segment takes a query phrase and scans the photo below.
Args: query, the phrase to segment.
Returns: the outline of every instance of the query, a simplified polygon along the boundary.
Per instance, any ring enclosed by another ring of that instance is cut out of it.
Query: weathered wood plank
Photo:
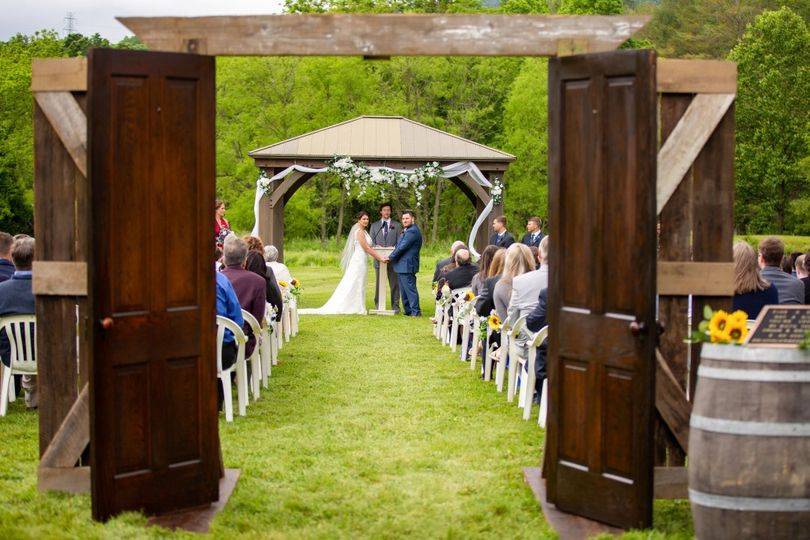
[[[87,121],[86,116],[74,97],[70,92],[36,92],[33,96],[58,135],[82,175],[87,176]]]
[[[74,57],[72,58],[36,58],[32,60],[32,68],[31,91],[36,92],[49,91],[47,92],[66,91],[83,92],[87,90],[87,59],[83,57]]]
[[[656,348],[656,408],[683,450],[688,453],[688,444],[689,422],[692,406],[687,400],[685,389],[680,386],[670,370],[660,352]]]
[[[81,466],[83,467],[55,468],[40,467],[37,472],[38,476],[37,486],[39,491],[57,491],[78,494],[90,492],[90,466]]]
[[[88,291],[88,268],[86,262],[44,261],[34,261],[33,268],[32,288],[35,295],[80,296],[86,296]]]
[[[671,196],[734,101],[735,94],[698,94],[692,101],[687,111],[659,151],[657,167],[658,171],[657,200],[657,208],[659,215]]]
[[[732,296],[734,292],[734,264],[730,262],[683,262],[659,261],[657,270],[658,290],[658,295],[678,295],[682,296],[695,295],[720,296]]]
[[[654,472],[654,499],[688,499],[688,471],[686,467],[655,467]]]
[[[650,16],[560,16],[538,15],[447,14],[288,14],[283,15],[187,17],[118,17],[119,21],[136,34],[151,50],[185,52],[222,56],[233,55],[274,55],[399,56],[403,55],[526,56],[556,56],[559,50],[573,49],[594,52],[615,50],[648,22]]]
[[[40,467],[52,468],[73,467],[79,459],[90,441],[89,418],[89,385],[85,384],[75,403],[70,410],[42,456],[40,462]]]
[[[671,59],[659,58],[657,66],[657,86],[658,92],[665,93],[720,94],[737,94],[737,66],[735,62],[718,60],[686,59]]]

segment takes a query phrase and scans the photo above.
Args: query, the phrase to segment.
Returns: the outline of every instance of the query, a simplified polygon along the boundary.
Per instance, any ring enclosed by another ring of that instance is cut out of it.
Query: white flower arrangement
[[[503,200],[503,193],[504,187],[500,180],[495,180],[492,187],[490,191],[493,201],[493,205],[500,205]]]
[[[428,180],[443,176],[443,170],[437,162],[428,163],[414,170],[413,174],[407,174],[384,168],[370,168],[362,163],[355,163],[349,156],[336,156],[326,164],[329,171],[340,178],[346,191],[350,192],[353,186],[358,188],[359,195],[363,196],[370,186],[379,188],[384,195],[386,186],[393,186],[402,189],[413,189],[418,205],[421,205],[424,190]]]
[[[257,185],[258,189],[262,191],[262,193],[268,193],[270,188],[271,180],[264,169],[262,169],[257,181]]]

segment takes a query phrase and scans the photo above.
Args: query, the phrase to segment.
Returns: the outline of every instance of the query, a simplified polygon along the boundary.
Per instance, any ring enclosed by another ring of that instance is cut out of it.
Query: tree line
[[[365,114],[400,115],[518,156],[504,177],[506,213],[516,230],[529,215],[545,215],[547,207],[547,60],[534,58],[400,57],[385,61],[369,61],[358,58],[221,57],[217,59],[217,192],[228,204],[231,224],[242,231],[250,228],[257,170],[247,151]],[[736,186],[735,225],[739,233],[810,234],[810,29],[810,4],[802,0],[783,2],[743,0],[662,0],[658,2],[607,0],[506,0],[497,8],[484,7],[480,0],[286,0],[288,12],[474,12],[600,14],[650,13],[653,21],[625,47],[655,47],[663,57],[727,58],[738,62],[739,88],[736,109]],[[60,37],[51,30],[29,36],[18,35],[0,44],[0,230],[25,231],[32,229],[33,176],[32,99],[29,89],[32,57],[84,55],[90,47],[144,48],[134,37],[112,44],[99,35]],[[327,239],[345,232],[344,217],[379,203],[373,191],[363,198],[343,192],[335,179],[322,174],[296,192],[286,209],[286,232],[290,237]],[[447,180],[429,184],[420,211],[420,223],[432,238],[464,237],[476,216],[466,197]],[[413,205],[412,195],[395,191],[387,195],[399,206]]]

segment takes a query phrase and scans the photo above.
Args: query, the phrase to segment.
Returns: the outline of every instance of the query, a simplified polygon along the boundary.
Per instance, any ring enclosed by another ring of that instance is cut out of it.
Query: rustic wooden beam
[[[735,94],[697,94],[680,121],[659,151],[657,165],[657,212],[660,213],[716,128],[735,99]]]
[[[75,57],[73,58],[36,58],[32,60],[32,68],[31,91],[36,92],[48,91],[85,92],[87,88],[87,59],[83,57]]]
[[[688,499],[688,471],[686,467],[655,467],[654,472],[654,499]]]
[[[118,17],[119,21],[128,28],[152,50],[182,52],[224,56],[237,55],[359,56],[363,57],[460,55],[465,56],[556,56],[560,50],[597,52],[615,50],[649,21],[650,16],[574,16],[462,14],[287,14],[283,15],[186,17]]]
[[[34,92],[34,98],[57,134],[79,170],[83,176],[87,177],[87,121],[86,116],[74,97],[70,92],[62,91],[58,92]]]
[[[38,295],[73,296],[88,296],[88,270],[86,262],[51,261],[33,261],[33,277],[32,284],[33,294]]]
[[[40,467],[49,468],[67,468],[74,467],[90,441],[89,410],[89,385],[85,384],[81,392],[45,451],[40,461]]]
[[[692,405],[687,400],[685,391],[678,383],[658,349],[656,349],[656,408],[683,450],[688,453],[689,420],[691,415]]]
[[[657,265],[657,286],[659,295],[671,295],[686,296],[690,295],[711,296],[734,296],[734,262],[693,262],[679,261],[675,262],[659,261]]]
[[[657,62],[657,88],[660,93],[722,94],[737,94],[737,66],[735,62],[718,60],[699,60],[659,58]]]
[[[57,491],[78,494],[90,492],[90,466],[83,466],[81,467],[58,468],[46,467],[40,467],[37,472],[38,480],[37,485],[40,492]]]

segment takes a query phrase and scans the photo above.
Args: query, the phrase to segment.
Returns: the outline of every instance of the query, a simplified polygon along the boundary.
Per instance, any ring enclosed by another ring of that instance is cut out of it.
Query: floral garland
[[[345,189],[348,193],[354,184],[358,189],[359,195],[363,196],[369,187],[379,187],[382,191],[388,186],[393,186],[405,189],[409,188],[413,190],[416,198],[417,204],[421,205],[424,190],[428,180],[443,176],[444,171],[437,162],[430,162],[416,169],[410,174],[403,173],[384,168],[370,168],[361,162],[357,163],[347,156],[334,156],[327,164],[328,172],[337,176],[342,182]]]
[[[495,206],[500,205],[503,201],[503,193],[504,187],[500,180],[495,180],[491,189],[490,193],[492,197],[493,203]]]

